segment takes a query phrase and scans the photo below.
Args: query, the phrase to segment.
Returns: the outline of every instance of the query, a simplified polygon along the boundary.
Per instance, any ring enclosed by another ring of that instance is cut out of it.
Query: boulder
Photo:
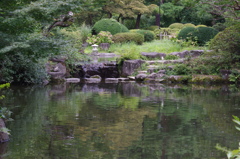
[[[4,132],[0,132],[0,143],[3,143],[9,141],[9,135],[8,134]],[[0,129],[6,129],[5,123],[3,119],[1,117],[0,119]]]
[[[123,62],[122,71],[121,75],[124,77],[126,77],[132,75],[133,72],[137,69],[144,63],[146,62],[142,60],[126,60]]]
[[[52,79],[61,79],[65,77],[67,72],[66,66],[61,63],[56,63],[58,64],[54,65],[52,70],[50,70],[52,71],[47,73],[51,76]]]
[[[72,75],[73,77],[78,78],[89,78],[94,75],[97,75],[101,77],[102,78],[118,78],[119,76],[118,65],[115,63],[97,63],[95,64],[89,64],[77,65],[75,70],[75,74]]]
[[[146,74],[139,74],[135,77],[136,81],[143,81],[149,76]]]
[[[86,83],[100,83],[101,81],[101,79],[97,78],[85,78],[84,81]]]
[[[166,55],[165,53],[149,52],[142,52],[141,55],[147,57],[148,58],[159,59],[163,59],[167,56]]]
[[[80,81],[80,79],[78,78],[67,78],[65,79],[67,83],[79,83]]]
[[[118,78],[106,78],[105,81],[105,83],[118,83],[119,79],[118,81]]]
[[[204,50],[191,50],[190,52],[190,56],[193,57],[197,57],[203,54],[204,52]]]

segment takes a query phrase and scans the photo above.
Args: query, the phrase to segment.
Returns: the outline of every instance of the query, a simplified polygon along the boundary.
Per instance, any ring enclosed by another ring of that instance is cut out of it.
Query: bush
[[[198,25],[195,27],[208,27],[205,25]]]
[[[101,32],[99,31],[109,31],[112,35],[123,32],[127,32],[129,31],[127,27],[126,27],[122,24],[113,19],[103,19],[99,21],[95,23],[95,24],[92,29],[93,34],[95,35],[99,33]]]
[[[154,32],[147,30],[137,30],[139,31],[135,31],[138,33],[144,35],[144,41],[147,42],[153,41],[155,39],[155,35]]]
[[[154,31],[155,29],[159,29],[159,26],[151,26],[146,29],[149,30]]]
[[[197,27],[193,33],[193,37],[196,37],[197,42],[200,46],[204,45],[209,41],[215,37],[215,35],[219,32],[213,28],[207,27],[198,27],[198,29]]]
[[[192,37],[193,33],[195,30],[195,28],[193,27],[186,27],[182,29],[179,33],[177,37],[180,41],[182,39],[186,40]]]
[[[188,23],[184,24],[184,27],[195,27],[195,25],[191,23]]]
[[[217,23],[212,27],[215,29],[219,31],[223,31],[226,27],[223,23]]]
[[[178,35],[178,39],[189,40],[191,40],[198,43],[198,45],[202,46],[206,44],[206,43],[211,40],[210,39],[214,38],[214,37],[218,32],[218,31],[212,28],[206,27],[200,27],[196,28],[192,27],[185,27],[187,28],[183,28]]]
[[[144,36],[141,34],[133,32],[128,32],[130,33],[119,33],[114,35],[113,38],[114,43],[118,43],[131,42],[135,42],[137,44],[141,45],[144,41]]]
[[[223,31],[218,33],[211,42],[210,45],[210,49],[219,50],[220,50],[231,53],[240,55],[240,51],[239,53],[240,47],[240,27],[239,25],[235,25],[228,28],[227,28]]]
[[[86,42],[87,42],[91,45],[96,44],[98,45],[102,43],[111,43],[109,44],[113,43],[112,38],[112,34],[110,32],[106,31],[102,31],[96,36],[97,35],[93,35],[87,38]]]
[[[182,30],[180,29],[184,28],[184,24],[178,23],[174,23],[170,25],[169,28],[172,29],[177,29]]]

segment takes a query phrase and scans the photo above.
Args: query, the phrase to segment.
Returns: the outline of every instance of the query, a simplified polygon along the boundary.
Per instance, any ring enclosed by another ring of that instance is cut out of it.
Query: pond
[[[7,127],[11,130],[11,141],[5,144],[0,144],[0,148],[1,158],[8,159],[83,159],[211,159],[215,159],[226,158],[226,154],[216,149],[217,144],[230,149],[237,149],[240,138],[240,133],[235,128],[236,125],[232,122],[232,115],[240,116],[240,91],[236,88],[225,86],[209,86],[205,87],[194,85],[184,86],[176,85],[170,86],[158,84],[145,84],[130,82],[125,83],[111,84],[68,84],[41,86],[11,86],[9,89],[1,91],[6,97],[0,104],[7,106],[13,111],[12,118],[15,120],[7,123]]]

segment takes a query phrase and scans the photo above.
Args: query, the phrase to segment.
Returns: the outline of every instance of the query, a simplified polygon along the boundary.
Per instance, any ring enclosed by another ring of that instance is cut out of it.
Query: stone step
[[[186,60],[184,59],[180,59],[176,60],[154,60],[146,61],[147,64],[152,65],[165,64],[169,64],[169,63],[173,64],[182,63]]]

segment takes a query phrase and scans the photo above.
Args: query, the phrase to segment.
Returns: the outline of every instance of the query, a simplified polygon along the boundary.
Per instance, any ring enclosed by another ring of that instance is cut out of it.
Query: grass
[[[173,42],[169,40],[155,40],[152,42],[147,42],[142,45],[137,45],[134,43],[115,44],[112,44],[107,52],[115,53],[121,55],[128,53],[133,54],[139,54],[142,52],[152,52],[165,53],[167,54],[173,52],[180,52],[186,50],[206,50],[206,48],[204,47],[191,46],[187,47],[182,47],[179,43]],[[92,51],[92,47],[90,46],[86,48],[85,52],[87,53],[91,53]],[[107,51],[99,50],[99,52],[105,52]]]

